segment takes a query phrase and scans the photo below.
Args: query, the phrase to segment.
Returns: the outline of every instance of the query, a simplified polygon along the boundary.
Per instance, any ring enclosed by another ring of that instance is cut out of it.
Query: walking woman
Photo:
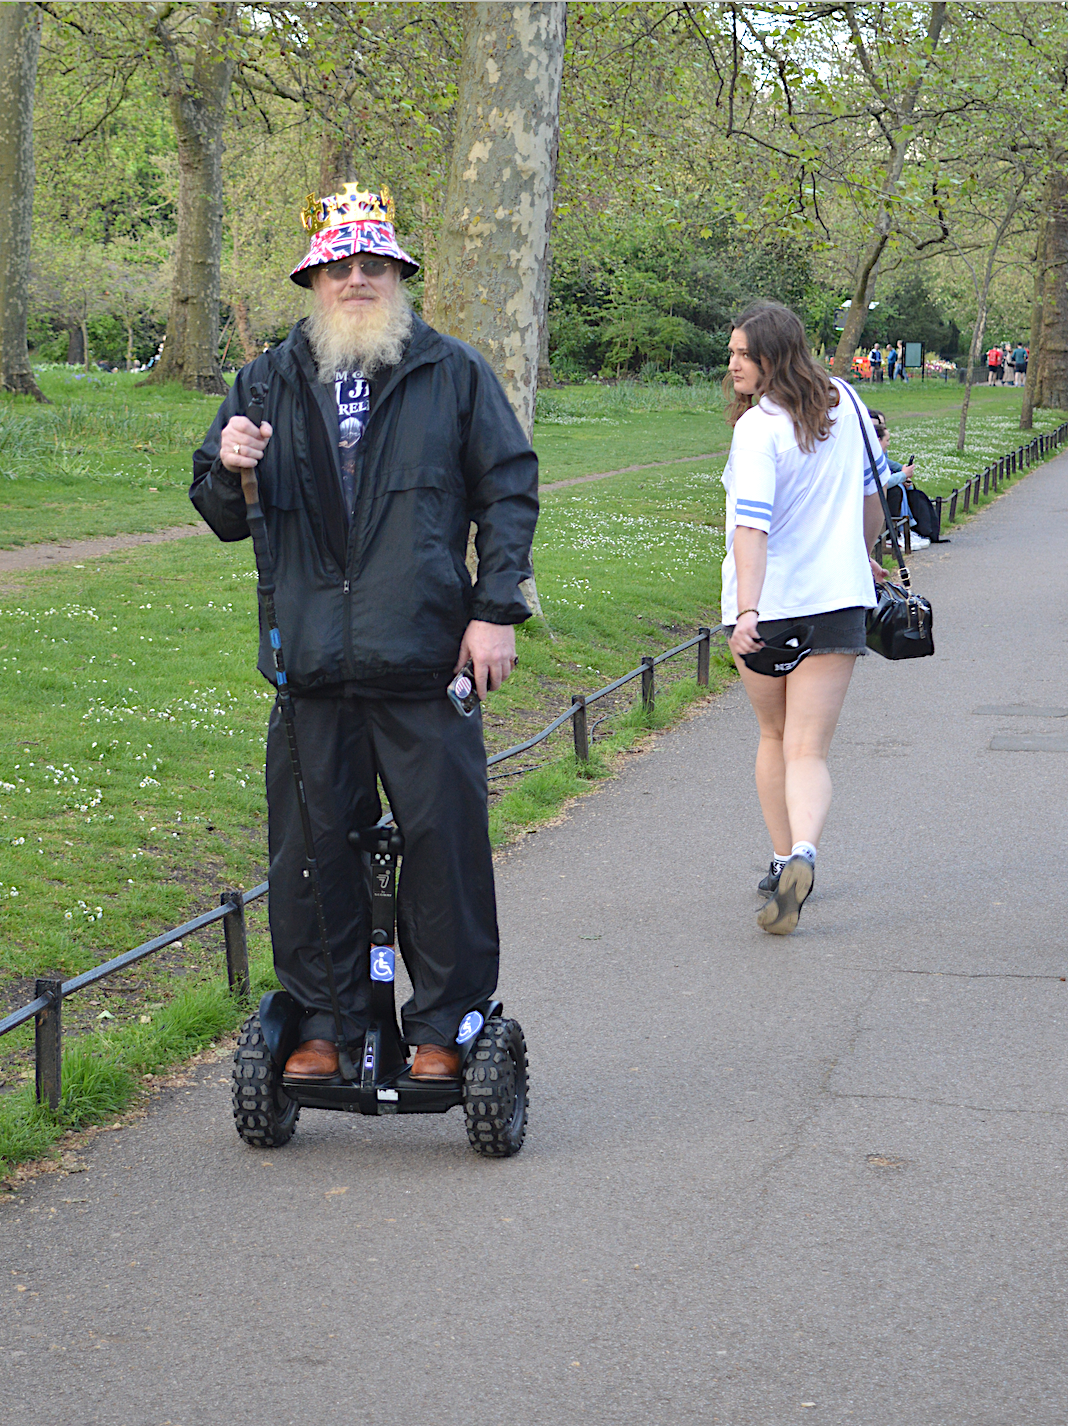
[[[802,323],[792,311],[776,303],[757,303],[736,318],[729,345],[728,418],[735,430],[723,481],[727,492],[726,555],[723,565],[722,619],[729,628],[729,643],[760,728],[755,781],[774,856],[759,889],[770,896],[756,919],[771,934],[790,934],[813,885],[817,849],[832,797],[826,759],[857,656],[865,651],[865,610],[875,604],[874,580],[884,575],[868,554],[884,523],[875,480],[867,458],[859,421],[865,420],[880,477],[887,469],[866,410],[812,358]],[[782,651],[791,670],[781,677],[753,671],[744,659],[772,643],[788,642],[792,634],[798,643]]]

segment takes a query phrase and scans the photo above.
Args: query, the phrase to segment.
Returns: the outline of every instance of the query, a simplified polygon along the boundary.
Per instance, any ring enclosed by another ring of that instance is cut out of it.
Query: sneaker
[[[758,925],[769,934],[788,935],[796,928],[801,908],[811,893],[814,882],[814,868],[805,857],[798,855],[790,858],[783,868],[778,881],[777,889],[765,905],[757,914]]]
[[[778,866],[774,857],[769,864],[768,872],[758,883],[758,891],[767,896],[773,895],[777,890],[781,873],[781,867],[784,863]]]
[[[917,534],[913,533],[911,537],[911,548],[913,551],[926,548],[930,545],[930,540]]]

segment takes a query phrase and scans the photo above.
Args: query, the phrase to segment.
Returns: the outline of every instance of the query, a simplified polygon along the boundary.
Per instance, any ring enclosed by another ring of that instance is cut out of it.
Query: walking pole
[[[241,485],[246,504],[246,516],[252,540],[258,576],[257,591],[265,617],[274,664],[277,696],[283,720],[302,825],[306,863],[305,876],[311,883],[321,950],[325,966],[337,1039],[339,1069],[344,1080],[354,1082],[356,1074],[346,1043],[323,906],[321,883],[297,742],[292,696],[288,685],[274,599],[274,568],[263,511],[260,505],[256,469],[252,467],[241,471]],[[251,385],[246,417],[258,427],[262,424],[267,388],[262,382]]]

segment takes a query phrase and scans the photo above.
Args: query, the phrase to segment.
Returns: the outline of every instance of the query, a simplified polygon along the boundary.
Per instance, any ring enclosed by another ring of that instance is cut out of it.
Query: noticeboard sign
[[[923,344],[919,342],[906,342],[904,348],[904,366],[911,368],[920,368],[923,364]]]

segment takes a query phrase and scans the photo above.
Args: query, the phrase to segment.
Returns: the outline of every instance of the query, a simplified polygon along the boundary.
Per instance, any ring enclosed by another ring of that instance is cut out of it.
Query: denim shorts
[[[759,636],[765,640],[798,625],[811,625],[813,631],[811,637],[812,654],[841,653],[862,656],[866,654],[865,620],[867,611],[862,605],[820,613],[799,615],[784,619],[758,621],[757,628]],[[728,639],[733,633],[734,625],[726,627]]]

